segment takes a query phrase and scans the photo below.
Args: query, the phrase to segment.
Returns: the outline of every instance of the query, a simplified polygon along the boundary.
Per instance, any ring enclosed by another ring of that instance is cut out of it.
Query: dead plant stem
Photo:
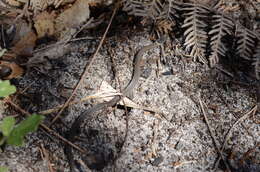
[[[229,166],[225,160],[221,150],[220,149],[217,144],[217,141],[215,136],[209,123],[205,110],[203,104],[206,106],[206,104],[201,101],[200,97],[197,99],[199,99],[199,103],[204,117],[206,124],[209,130],[210,134],[212,138],[218,153],[219,153],[220,156],[229,172],[231,171]]]
[[[229,129],[227,133],[224,141],[222,145],[223,145],[220,151],[222,155],[222,153],[223,151],[226,146],[227,142],[231,135],[233,130],[235,127],[236,126],[241,122],[247,118],[251,113],[255,113],[257,109],[257,105],[255,105],[250,111],[245,114],[235,122],[231,128]],[[220,158],[218,158],[215,165],[215,169],[217,168],[220,160]]]

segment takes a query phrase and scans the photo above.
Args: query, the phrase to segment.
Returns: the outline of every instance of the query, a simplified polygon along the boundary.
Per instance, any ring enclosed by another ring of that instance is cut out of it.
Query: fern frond
[[[128,12],[128,14],[137,16],[150,17],[155,18],[160,15],[163,11],[164,6],[165,4],[165,0],[123,0],[123,10],[127,12]]]
[[[123,3],[123,10],[127,12],[128,12],[129,15],[141,16],[145,16],[148,14],[145,14],[145,5],[143,1],[133,0],[124,0],[122,1]]]
[[[151,0],[151,2],[147,4],[146,11],[147,11],[147,15],[150,17],[155,18],[159,16],[162,12],[165,4],[163,3],[166,3],[162,0]]]
[[[210,37],[210,44],[212,52],[211,53],[209,57],[209,60],[210,66],[213,66],[218,63],[220,55],[221,56],[225,56],[225,54],[227,50],[227,48],[222,39],[224,36],[228,34],[230,35],[233,33],[231,33],[234,26],[234,25],[233,21],[229,18],[222,14],[220,15],[213,15],[213,25],[211,30],[209,33]]]
[[[185,4],[188,6],[183,10],[187,11],[187,14],[182,27],[187,29],[184,33],[185,38],[185,42],[184,45],[186,46],[186,50],[191,50],[189,55],[193,56],[193,60],[198,60],[203,63],[207,63],[206,59],[205,58],[205,51],[207,43],[207,40],[208,36],[206,31],[207,24],[205,20],[209,11],[209,9],[203,6],[196,3],[192,3],[194,4]]]
[[[177,11],[181,11],[181,7],[182,3],[177,0],[167,0],[165,7],[164,14],[165,12],[166,19],[170,19],[171,21],[175,21],[175,18],[179,18],[179,16],[177,12]]]
[[[238,26],[237,27],[237,39],[238,37],[237,45],[238,43],[237,49],[238,55],[243,58],[249,60],[253,53],[253,48],[255,45],[256,36],[254,32],[240,25]]]
[[[258,40],[258,44],[257,45],[256,50],[253,57],[254,57],[254,60],[253,65],[255,70],[255,74],[257,79],[260,80],[260,40]]]

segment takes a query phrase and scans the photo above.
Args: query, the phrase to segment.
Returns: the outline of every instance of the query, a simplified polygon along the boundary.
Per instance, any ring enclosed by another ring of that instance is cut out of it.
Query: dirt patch
[[[92,155],[83,155],[75,152],[89,168],[107,171],[210,171],[214,165],[218,155],[198,103],[198,97],[210,107],[208,117],[219,147],[223,144],[225,134],[238,119],[255,105],[255,96],[247,89],[235,84],[228,86],[224,84],[218,84],[215,72],[193,62],[185,63],[172,55],[173,51],[169,49],[165,58],[170,63],[166,65],[162,64],[158,74],[158,67],[156,61],[160,56],[160,49],[156,48],[145,54],[147,61],[144,68],[144,74],[135,92],[133,101],[143,106],[150,107],[163,112],[163,116],[141,110],[133,109],[129,111],[129,121],[128,136],[122,148],[121,155],[114,163],[113,159],[118,155],[124,140],[126,129],[126,115],[124,109],[108,109],[95,116],[87,116],[82,128],[81,139],[75,143],[91,151]],[[25,94],[36,96],[28,98],[28,102],[36,102],[29,105],[24,102],[23,107],[29,111],[39,111],[48,109],[60,104],[66,99],[60,95],[67,96],[79,78],[84,66],[89,60],[85,54],[75,51],[59,59],[59,62],[51,59],[52,69],[45,73],[29,72],[18,82],[22,88],[32,84]],[[116,68],[116,76],[112,75],[112,66],[111,57],[104,48],[98,55],[82,86],[78,91],[76,100],[95,93],[102,81],[106,81],[116,88],[119,88],[119,83],[115,82],[115,78],[119,78],[121,87],[131,78],[133,53],[137,51],[143,46],[152,43],[145,36],[132,36],[128,41],[122,42],[114,47],[115,53],[114,59]],[[41,158],[41,144],[49,154],[49,159],[56,171],[69,171],[68,165],[63,150],[64,143],[45,132],[39,131],[30,135],[24,148],[14,148],[8,146],[5,152],[1,154],[1,164],[9,167],[14,171],[47,171],[47,162]],[[224,150],[225,158],[230,152],[234,153],[233,165],[235,169],[240,164],[238,160],[244,157],[245,153],[259,144],[259,126],[256,122],[258,114],[250,115],[233,129],[231,136]],[[63,136],[76,117],[90,107],[93,101],[86,101],[69,107],[62,117],[63,124],[59,122],[55,126],[56,130]],[[259,149],[255,148],[250,157],[253,157],[245,162],[259,170],[256,162],[259,162]],[[90,46],[91,42],[84,41],[70,45],[78,49]],[[89,157],[94,157],[99,160],[92,162]],[[62,87],[63,91],[58,90],[60,84]],[[226,90],[221,88],[225,86]]]
[[[74,150],[76,164],[81,171],[102,171],[107,172],[114,171],[118,172],[129,171],[161,171],[166,172],[170,171],[183,172],[226,171],[228,166],[232,171],[251,172],[260,171],[260,154],[259,146],[260,140],[259,111],[259,81],[252,80],[241,71],[234,74],[221,65],[211,69],[186,57],[187,53],[182,50],[182,38],[165,42],[163,50],[159,47],[144,54],[146,60],[138,87],[134,91],[133,101],[141,106],[156,110],[156,113],[140,109],[118,106],[106,109],[93,116],[86,114],[83,124],[79,126],[81,133],[75,144],[84,149],[89,150],[87,155]],[[46,116],[44,124],[49,125],[55,113],[47,113],[67,101],[86,66],[90,61],[100,38],[94,30],[83,32],[78,36],[92,35],[81,40],[77,39],[58,45],[52,44],[50,48],[43,46],[41,50],[37,49],[27,65],[27,70],[22,78],[13,81],[20,91],[15,102],[30,113],[44,112]],[[114,89],[121,90],[132,77],[133,61],[134,55],[144,46],[152,43],[149,31],[140,26],[140,22],[131,29],[122,30],[127,24],[113,26],[83,81],[73,100],[74,104],[69,106],[62,114],[60,119],[50,127],[64,138],[70,127],[76,118],[99,101],[95,99],[82,100],[96,93],[102,82],[107,81]],[[5,151],[0,153],[0,166],[7,166],[12,171],[18,172],[51,171],[70,171],[67,159],[64,153],[64,142],[47,131],[40,129],[35,133],[28,135],[25,146],[17,148],[6,146]],[[231,10],[238,8],[236,4],[221,1],[221,8]],[[125,13],[121,13],[115,21],[120,21],[125,17]],[[13,115],[21,114],[12,108],[9,113]],[[224,161],[218,161],[220,155],[218,150],[221,150]],[[136,19],[129,17],[129,23],[133,24]],[[206,123],[204,114],[208,118],[209,127]],[[1,113],[5,109],[1,101]],[[150,21],[142,20],[143,24]],[[52,14],[46,14],[48,19]],[[201,110],[203,106],[205,113]]]

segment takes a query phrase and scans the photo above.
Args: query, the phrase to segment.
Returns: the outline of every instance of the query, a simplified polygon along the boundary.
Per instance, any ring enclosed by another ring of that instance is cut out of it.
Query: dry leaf
[[[49,59],[57,59],[62,56],[71,51],[72,50],[71,46],[67,45],[57,45],[52,47],[51,47],[43,51],[40,51],[33,54],[33,57],[29,58],[29,59],[27,63],[27,67],[32,67],[37,66],[41,68],[40,64],[41,65],[44,64],[44,66],[42,66],[44,69],[49,70],[47,69],[51,67],[46,64],[48,64],[46,56]]]
[[[11,50],[16,54],[18,55],[27,56],[31,56],[32,51],[35,45],[36,37],[35,33],[33,32],[31,27],[29,24],[22,20],[18,20],[16,24],[15,23],[15,28],[16,32],[15,33],[14,38],[12,41],[12,45],[14,45]]]
[[[51,36],[53,35],[55,30],[54,29],[54,15],[56,14],[52,13],[51,14],[46,11],[43,12],[36,16],[34,24],[35,29],[36,29],[38,39],[39,38],[41,38],[45,36]]]
[[[15,0],[6,0],[6,4],[7,3],[11,6],[18,7],[22,5],[19,1]]]
[[[33,47],[34,49],[35,44],[37,37],[36,39],[36,34],[32,31],[31,31],[25,35],[16,43],[12,49],[12,51],[18,55],[25,56],[31,56],[33,51]]]
[[[75,28],[79,26],[88,19],[90,14],[88,0],[77,0],[71,7],[67,9],[58,16],[55,21],[55,28],[59,36],[60,37],[62,38],[65,33],[62,33],[62,31],[70,32],[68,30]]]
[[[24,70],[19,66],[16,63],[12,62],[4,61],[0,61],[0,68],[1,72],[7,72],[5,71],[9,69],[11,70],[9,75],[8,73],[8,76],[4,76],[3,80],[4,79],[8,79],[9,80],[14,78],[18,78],[19,77],[23,74]],[[4,73],[1,73],[1,75],[4,75]]]
[[[99,102],[107,102],[111,100],[115,95],[121,95],[121,93],[117,92],[114,88],[107,83],[108,82],[103,81],[97,93],[93,95],[93,96],[97,98]],[[122,106],[126,105],[125,106],[138,109],[141,109],[157,113],[161,114],[163,113],[158,110],[147,107],[144,107],[137,104],[128,98],[126,97],[124,97],[118,104],[122,105]]]
[[[12,42],[12,44],[15,44],[20,40],[26,35],[33,30],[31,28],[29,25],[29,24],[22,20],[18,20],[15,24],[15,30],[16,30],[14,38]],[[13,18],[12,22],[14,20]]]
[[[89,18],[89,9],[88,0],[78,0],[68,9],[67,9],[58,16],[56,22],[60,25],[57,27],[68,27],[70,28],[79,26],[81,24]]]
[[[111,100],[115,95],[121,95],[121,94],[117,92],[114,88],[107,83],[108,82],[103,81],[101,84],[100,88],[98,92],[99,96],[100,95],[98,99],[101,102],[107,102]],[[119,103],[120,105],[124,105],[124,104],[129,107],[133,107],[134,108],[139,107],[138,105],[128,98],[126,97],[124,97]]]

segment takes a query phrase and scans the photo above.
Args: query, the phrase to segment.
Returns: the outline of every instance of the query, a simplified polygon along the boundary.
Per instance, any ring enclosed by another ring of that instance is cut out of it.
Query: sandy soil
[[[256,96],[252,89],[248,89],[237,84],[226,84],[219,79],[220,71],[206,68],[197,63],[184,61],[175,56],[174,46],[169,41],[165,47],[165,60],[168,64],[162,64],[158,67],[156,60],[161,57],[161,49],[157,48],[145,54],[147,61],[145,65],[143,74],[137,89],[135,89],[133,101],[137,104],[155,109],[162,112],[163,116],[156,113],[152,113],[138,109],[131,109],[128,114],[129,127],[127,131],[128,135],[122,148],[121,153],[117,160],[113,161],[118,155],[123,142],[126,130],[126,114],[123,108],[108,109],[95,116],[87,116],[82,129],[81,139],[75,143],[89,150],[92,154],[79,156],[89,168],[87,171],[101,169],[105,171],[174,171],[185,172],[192,171],[196,172],[211,171],[218,156],[216,146],[221,147],[226,134],[236,121],[256,105]],[[69,44],[76,49],[65,56],[49,61],[52,68],[46,72],[39,72],[40,69],[30,69],[34,71],[26,74],[19,82],[20,87],[26,87],[30,82],[31,86],[26,92],[28,102],[35,102],[35,104],[26,104],[25,100],[22,105],[30,112],[45,110],[56,106],[64,101],[70,95],[71,90],[78,80],[85,64],[89,61],[87,52],[91,54],[95,40]],[[112,49],[115,53],[109,53],[107,46],[101,50],[77,94],[76,100],[95,93],[103,80],[108,82],[115,88],[125,85],[131,77],[133,54],[143,46],[151,43],[148,38],[148,34],[145,32],[131,37],[130,40],[117,43]],[[0,154],[1,164],[10,167],[11,171],[23,172],[38,171],[44,172],[48,170],[48,160],[52,164],[54,171],[70,171],[63,151],[64,143],[58,139],[41,130],[36,133],[29,135],[25,146],[21,148],[15,148],[7,146],[5,152]],[[260,169],[259,162],[260,158],[259,147],[255,149],[260,140],[259,111],[258,114],[250,115],[236,125],[232,130],[223,153],[226,159],[231,152],[234,157],[229,161],[233,168],[237,168],[255,171]],[[98,102],[94,100],[70,106],[62,116],[63,124],[59,122],[54,126],[55,130],[63,136],[76,117],[93,104]],[[198,103],[199,98],[209,107],[207,116],[217,142],[215,146]],[[253,150],[242,166],[239,160],[245,156],[244,154],[252,149]],[[43,149],[50,157],[40,157]],[[112,60],[117,68],[113,69]],[[116,76],[112,75],[115,69]],[[220,167],[225,168],[221,162]],[[115,81],[119,79],[120,83]]]

